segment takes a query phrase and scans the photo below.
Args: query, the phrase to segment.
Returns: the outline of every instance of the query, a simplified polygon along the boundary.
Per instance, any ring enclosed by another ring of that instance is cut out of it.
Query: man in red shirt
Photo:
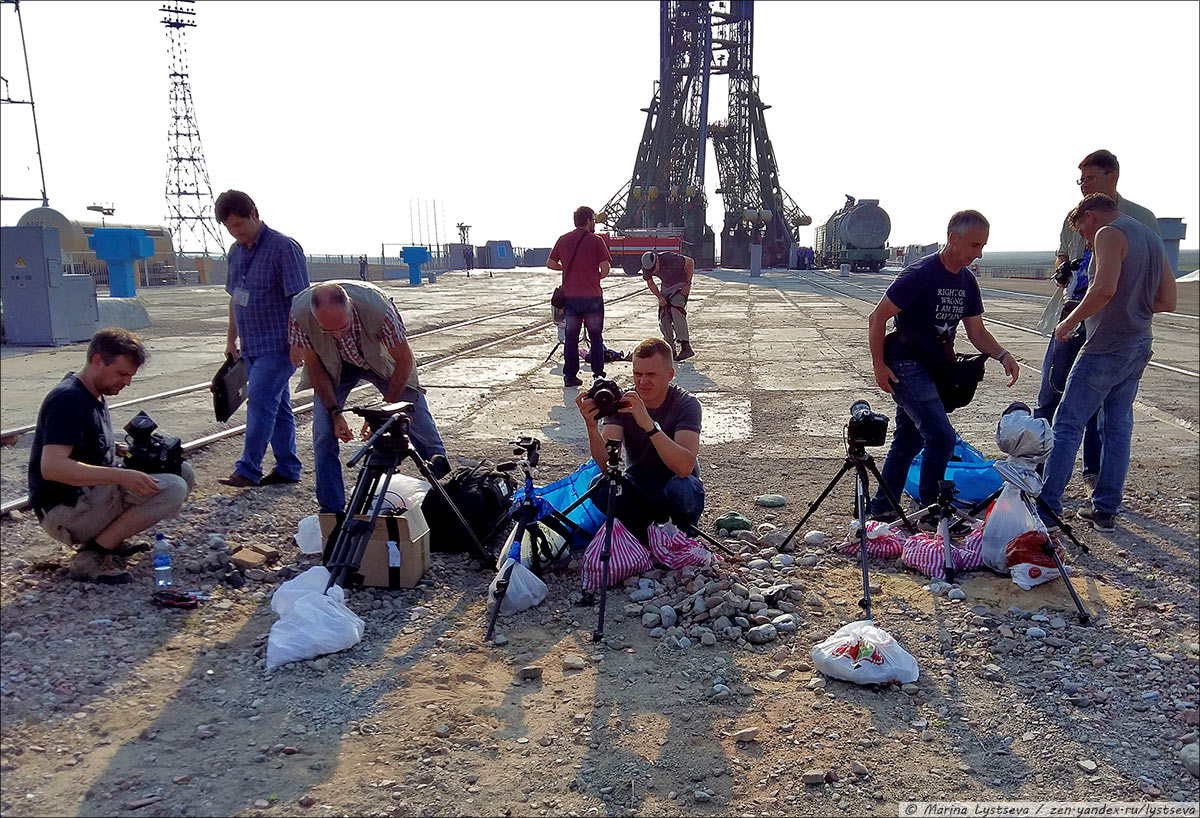
[[[606,244],[595,232],[595,212],[591,207],[581,206],[574,211],[575,229],[561,236],[557,241],[549,256],[547,268],[562,272],[562,288],[565,298],[565,359],[563,373],[565,387],[578,387],[583,383],[577,376],[580,361],[578,345],[581,327],[586,325],[591,344],[589,359],[594,377],[603,376],[604,348],[602,336],[604,312],[603,295],[600,283],[610,272],[611,258]]]

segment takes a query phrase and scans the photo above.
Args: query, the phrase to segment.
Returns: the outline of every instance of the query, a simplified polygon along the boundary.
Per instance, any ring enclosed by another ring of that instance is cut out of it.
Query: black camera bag
[[[934,381],[940,398],[947,413],[968,405],[973,400],[978,384],[982,381],[988,356],[981,353],[971,354],[954,353],[949,343],[938,353],[933,353],[925,349],[915,340],[902,331],[896,330],[885,336],[884,357],[889,366],[892,361],[904,358],[914,360],[926,367]]]
[[[447,494],[461,513],[486,551],[494,555],[502,543],[497,541],[508,533],[507,528],[498,525],[510,510],[517,486],[514,480],[485,461],[480,461],[475,467],[458,467],[440,481]],[[422,503],[422,513],[429,525],[431,550],[444,553],[461,553],[469,550],[469,538],[454,513],[436,490],[429,490]]]

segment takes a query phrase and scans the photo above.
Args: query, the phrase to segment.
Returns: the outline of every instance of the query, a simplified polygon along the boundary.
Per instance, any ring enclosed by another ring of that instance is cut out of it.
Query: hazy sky
[[[197,28],[188,31],[192,90],[214,191],[237,187],[253,195],[266,222],[296,238],[309,253],[377,253],[381,242],[410,241],[410,199],[437,200],[442,242],[459,220],[471,224],[473,242],[507,238],[519,246],[547,246],[570,226],[570,211],[580,203],[600,208],[629,178],[657,73],[659,10],[657,2],[581,3],[200,2]],[[976,207],[992,221],[990,250],[1052,250],[1065,212],[1077,201],[1077,163],[1096,147],[1112,149],[1122,162],[1120,192],[1163,216],[1183,216],[1190,226],[1185,248],[1200,245],[1200,59],[1197,55],[1200,3],[857,3],[757,2],[754,61],[784,187],[817,224],[843,203],[843,194],[879,199],[891,216],[893,244],[936,242],[953,210]],[[88,219],[87,204],[112,201],[119,221],[163,223],[168,114],[167,41],[157,3],[22,1],[50,204],[73,218]],[[27,108],[3,106],[0,177],[5,195],[36,195],[38,187]],[[0,7],[2,71],[14,98],[26,95],[14,12]],[[710,152],[708,221],[719,228],[722,211]],[[10,225],[31,205],[6,202],[1,216]],[[725,82],[714,83],[713,119],[724,111]]]

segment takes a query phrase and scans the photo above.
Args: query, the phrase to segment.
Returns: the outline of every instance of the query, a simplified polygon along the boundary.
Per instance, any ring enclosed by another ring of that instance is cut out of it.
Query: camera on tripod
[[[613,379],[597,378],[585,396],[592,400],[597,410],[596,418],[606,418],[616,415],[622,403],[625,391]]]
[[[510,442],[513,447],[512,453],[518,457],[522,457],[528,461],[530,467],[536,467],[539,461],[540,440],[531,436],[523,436]]]
[[[124,455],[124,467],[150,474],[167,473],[180,475],[183,459],[182,442],[180,438],[156,434],[157,423],[142,410],[124,427],[128,447]]]
[[[1070,283],[1074,273],[1078,271],[1082,266],[1082,259],[1070,259],[1060,264],[1055,270],[1054,275],[1054,280],[1059,286],[1064,287]]]
[[[858,400],[850,407],[850,419],[847,424],[846,429],[848,442],[854,447],[873,446],[881,446],[885,443],[888,424],[889,420],[887,416],[873,412],[869,404],[864,400]]]

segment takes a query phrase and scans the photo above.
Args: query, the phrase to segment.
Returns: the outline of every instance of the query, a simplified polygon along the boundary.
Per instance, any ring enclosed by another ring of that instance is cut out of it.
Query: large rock
[[[764,644],[775,640],[778,636],[778,632],[775,626],[771,624],[764,624],[749,629],[746,634],[746,639],[753,644]]]
[[[1179,757],[1185,768],[1195,777],[1200,777],[1200,743],[1195,742],[1185,746],[1179,751]]]

